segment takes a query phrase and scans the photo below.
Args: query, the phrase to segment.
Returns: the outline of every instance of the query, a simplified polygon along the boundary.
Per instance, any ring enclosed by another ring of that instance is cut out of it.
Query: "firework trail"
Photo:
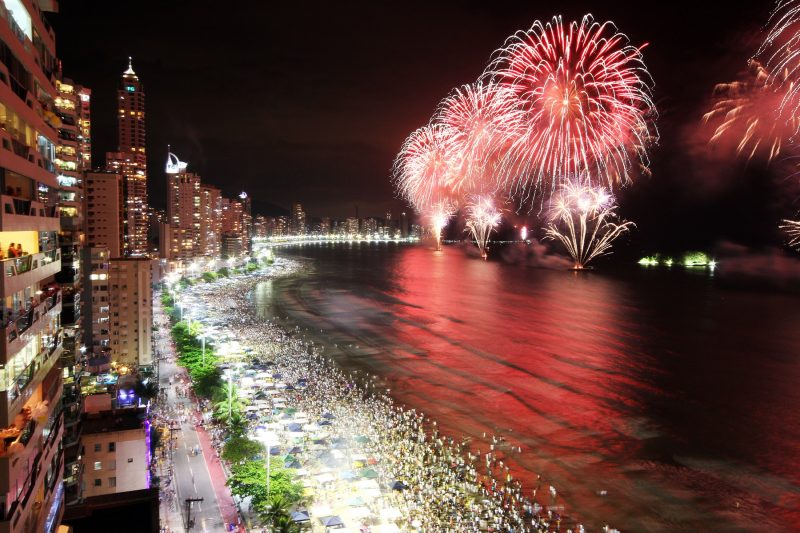
[[[613,23],[598,23],[588,14],[579,22],[563,23],[560,16],[545,24],[537,20],[528,31],[518,32],[507,40],[485,72],[484,77],[510,89],[516,94],[526,115],[524,134],[517,138],[510,149],[513,179],[507,184],[513,193],[527,199],[542,187],[554,190],[569,176],[588,174],[610,187],[629,182],[636,170],[647,171],[649,162],[646,149],[659,138],[653,121],[657,115],[652,98],[652,82],[643,60],[641,49],[628,44],[628,38],[617,31]]]
[[[616,206],[614,198],[605,188],[592,186],[587,178],[582,177],[562,184],[551,200],[551,221],[545,230],[545,238],[560,241],[566,248],[573,260],[575,269],[583,269],[591,261],[600,256],[610,254],[612,242],[635,226],[633,222],[623,221],[617,224]]]
[[[454,152],[456,171],[450,175],[451,181],[447,184],[455,193],[465,196],[472,194],[494,192],[508,179],[509,168],[505,163],[505,156],[512,143],[525,132],[523,127],[525,115],[514,92],[497,84],[478,82],[458,88],[441,103],[435,118],[451,135],[449,146]]]
[[[452,190],[446,185],[452,181],[452,176],[456,169],[452,144],[453,134],[442,125],[432,124],[415,130],[405,141],[400,152],[395,161],[393,170],[396,186],[401,195],[415,207],[430,223],[437,242],[437,249],[440,249],[441,232],[448,220],[455,211],[456,204]]]
[[[447,186],[462,199],[465,209],[466,226],[474,237],[482,257],[486,258],[488,239],[492,231],[500,221],[500,210],[495,207],[494,197],[499,196],[498,190],[507,179],[509,167],[505,164],[507,151],[516,138],[523,134],[522,126],[525,114],[521,110],[517,97],[510,89],[490,83],[478,82],[458,88],[440,104],[435,120],[442,124],[452,136],[449,146],[453,151],[456,171],[451,174]]]
[[[769,163],[782,153],[789,139],[796,129],[797,121],[795,117],[783,121],[777,114],[784,96],[784,87],[773,78],[758,61],[751,60],[747,72],[740,81],[716,85],[714,92],[714,103],[712,109],[703,116],[703,121],[717,125],[711,139],[711,143],[719,143],[732,137],[738,154],[745,157],[749,160],[761,153]]]
[[[486,259],[488,255],[488,243],[490,235],[493,230],[501,221],[501,213],[490,196],[473,195],[468,198],[466,205],[467,217],[467,228],[472,234],[476,242],[482,258]]]
[[[800,250],[800,221],[787,220],[783,220],[783,224],[779,226],[786,234],[789,239],[788,241],[788,245],[793,248]]]
[[[800,124],[797,119],[800,113],[800,0],[779,0],[769,20],[765,38],[755,56],[765,67],[768,74],[766,83],[782,95],[779,104],[775,109],[778,119],[791,125],[793,134],[797,134]]]

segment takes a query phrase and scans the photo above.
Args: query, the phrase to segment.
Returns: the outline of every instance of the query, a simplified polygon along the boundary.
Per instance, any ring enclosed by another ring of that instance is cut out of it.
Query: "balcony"
[[[32,336],[40,332],[50,321],[43,319],[54,316],[62,312],[62,294],[60,290],[44,299],[37,305],[23,313],[17,313],[17,316],[11,316],[8,324],[3,329],[5,337],[4,342],[0,342],[0,364],[6,364],[11,355],[15,354],[27,344]]]
[[[53,206],[46,206],[42,203],[15,196],[1,195],[0,202],[3,206],[0,216],[0,231],[59,231],[61,222],[57,208]]]
[[[30,377],[25,385],[21,387],[15,382],[12,390],[0,391],[0,427],[6,427],[12,423],[14,416],[31,396],[33,392],[53,368],[58,361],[61,350],[59,342],[57,348],[47,347],[31,363],[23,373]],[[55,398],[51,403],[58,402]],[[0,479],[0,486],[2,486],[2,479]],[[3,471],[0,467],[0,475]]]
[[[58,273],[61,269],[61,254],[59,249],[47,251],[16,258],[7,259],[0,261],[3,269],[3,296],[10,295]]]

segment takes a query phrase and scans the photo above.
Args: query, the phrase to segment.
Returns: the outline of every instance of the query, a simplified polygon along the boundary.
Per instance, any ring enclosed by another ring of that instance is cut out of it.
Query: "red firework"
[[[652,98],[651,80],[644,64],[640,48],[629,45],[627,37],[617,31],[613,23],[597,23],[589,14],[580,21],[564,25],[560,16],[545,24],[538,21],[527,31],[518,33],[509,38],[485,73],[486,77],[514,91],[526,115],[524,135],[518,137],[511,147],[510,162],[513,166],[512,191],[527,197],[537,188],[547,186],[552,189],[570,177],[587,173],[595,180],[605,182],[610,186],[629,181],[634,174],[634,165],[645,171],[648,167],[647,148],[658,138],[654,123],[656,113]]]
[[[453,191],[463,197],[473,193],[493,193],[508,180],[510,169],[506,158],[509,148],[524,131],[523,127],[525,115],[515,94],[508,88],[481,81],[458,88],[441,103],[436,120],[444,126],[451,137],[449,145],[454,154],[455,171],[449,176],[448,185]]]

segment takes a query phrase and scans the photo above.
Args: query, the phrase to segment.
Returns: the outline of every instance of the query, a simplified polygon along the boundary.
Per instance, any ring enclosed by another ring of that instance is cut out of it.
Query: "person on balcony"
[[[9,246],[8,251],[8,257],[11,258],[17,257],[15,246],[16,245],[12,242]]]
[[[21,257],[24,255],[28,255],[27,252],[23,252],[23,251],[22,247],[20,243],[17,243],[16,248],[16,257]]]

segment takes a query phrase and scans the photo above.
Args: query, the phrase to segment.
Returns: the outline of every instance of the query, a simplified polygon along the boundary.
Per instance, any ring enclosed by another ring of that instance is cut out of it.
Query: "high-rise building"
[[[244,228],[242,223],[243,213],[243,207],[240,201],[226,198],[221,198],[222,210],[222,232],[225,234],[234,234],[241,236],[243,233]]]
[[[330,217],[322,217],[321,221],[320,222],[320,233],[323,235],[327,235],[331,233],[331,221]]]
[[[124,249],[123,235],[124,231],[124,191],[123,178],[120,174],[111,172],[87,172],[84,179],[85,193],[85,204],[84,209],[86,246],[97,248],[107,249],[111,257],[121,257]]]
[[[406,212],[401,212],[400,226],[401,238],[405,238],[409,237],[409,222],[408,217]]]
[[[200,184],[200,246],[199,255],[212,259],[218,259],[221,255],[222,217],[222,198],[220,189],[207,184]]]
[[[69,79],[56,80],[57,95],[54,102],[61,125],[59,129],[55,163],[58,170],[59,196],[59,209],[61,224],[59,238],[62,260],[62,271],[56,278],[62,289],[62,325],[64,329],[64,352],[72,361],[65,360],[67,370],[71,369],[79,353],[81,342],[81,302],[80,249],[84,240],[83,209],[83,173],[91,162],[91,153],[84,152],[91,149],[90,124],[89,90],[76,85]]]
[[[345,226],[347,235],[357,235],[359,232],[359,219],[355,217],[347,217]]]
[[[168,184],[167,216],[171,229],[170,257],[177,260],[190,261],[200,255],[201,225],[201,200],[200,177],[187,171],[187,163],[180,161],[173,153],[169,152],[166,168],[166,173]]]
[[[290,216],[290,226],[289,230],[291,235],[304,235],[306,232],[306,214],[302,206],[298,201],[292,204]]]
[[[84,294],[85,301],[84,310],[84,339],[89,357],[101,357],[106,358],[106,362],[110,362],[111,350],[111,300],[109,288],[110,254],[107,248],[99,248],[85,247],[82,251],[83,260]]]
[[[124,209],[124,255],[134,257],[147,255],[147,177],[145,123],[145,93],[139,80],[132,68],[132,63],[129,57],[129,67],[122,75],[120,87],[117,92],[118,122],[118,151],[106,153],[106,169],[123,175]]]
[[[270,225],[268,219],[262,215],[257,215],[253,218],[252,233],[254,238],[263,238],[267,237]]]
[[[55,85],[58,70],[53,29],[45,22],[43,12],[53,10],[55,2],[31,0],[6,0],[0,12],[0,59],[3,75],[0,84],[0,161],[0,248],[5,252],[12,242],[24,252],[20,257],[6,257],[3,262],[2,291],[3,304],[0,349],[0,423],[6,438],[0,441],[0,531],[12,533],[33,532],[52,533],[60,522],[64,503],[62,438],[63,432],[61,402],[63,380],[59,360],[62,350],[60,316],[62,309],[62,293],[54,278],[62,268],[57,238],[60,226],[56,164],[56,148],[61,124],[54,102],[58,94]]]
[[[153,364],[152,347],[152,281],[151,260],[146,258],[111,258],[108,273],[111,316],[110,325],[111,357],[113,361],[134,369],[149,370]]]
[[[288,228],[289,224],[288,222],[288,218],[284,216],[280,216],[275,219],[275,225],[274,229],[273,236],[284,236],[288,235]]]

